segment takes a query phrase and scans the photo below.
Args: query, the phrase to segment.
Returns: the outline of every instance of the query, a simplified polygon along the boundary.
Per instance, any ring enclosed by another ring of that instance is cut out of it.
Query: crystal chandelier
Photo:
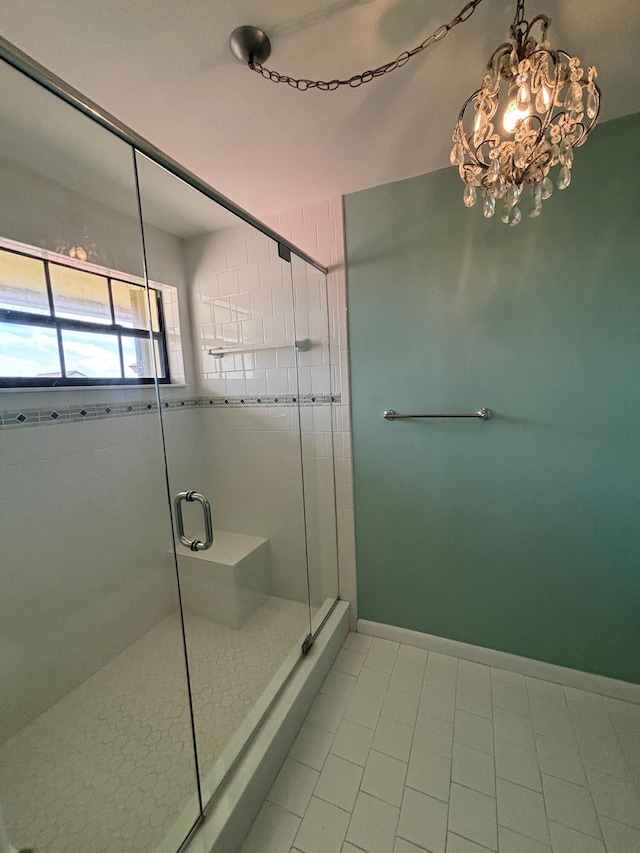
[[[502,222],[514,226],[521,222],[523,207],[533,217],[540,215],[543,201],[551,196],[553,188],[550,172],[557,165],[556,187],[562,190],[570,185],[574,150],[584,143],[597,121],[600,108],[600,91],[595,82],[598,70],[591,66],[586,77],[578,59],[561,50],[552,50],[547,39],[550,20],[546,15],[538,15],[529,23],[524,18],[524,0],[517,0],[516,16],[510,30],[510,40],[497,48],[491,57],[481,89],[473,93],[463,106],[454,131],[450,162],[457,166],[465,187],[462,199],[467,207],[472,207],[480,195],[485,218],[493,217],[498,199],[504,199]],[[531,31],[540,27],[540,41]]]

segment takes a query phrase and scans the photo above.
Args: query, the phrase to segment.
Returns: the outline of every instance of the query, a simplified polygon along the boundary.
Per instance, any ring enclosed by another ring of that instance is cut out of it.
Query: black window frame
[[[81,387],[92,386],[129,386],[154,385],[156,377],[129,378],[124,376],[124,367],[122,338],[138,338],[151,342],[152,355],[155,361],[155,344],[158,345],[164,376],[156,378],[159,384],[171,384],[165,328],[162,291],[148,284],[149,297],[156,300],[158,321],[158,331],[153,331],[151,319],[149,329],[136,329],[116,323],[112,286],[112,281],[119,282],[146,290],[147,286],[131,280],[123,275],[112,275],[85,268],[80,264],[67,264],[1,246],[0,251],[18,255],[36,260],[43,264],[50,315],[0,308],[0,322],[26,326],[38,326],[56,330],[59,358],[62,375],[57,377],[0,377],[0,389],[21,388]],[[51,265],[75,269],[106,281],[112,323],[103,323],[56,317],[50,271]],[[66,376],[62,334],[64,330],[88,332],[106,335],[117,340],[121,374],[120,378],[76,377]]]

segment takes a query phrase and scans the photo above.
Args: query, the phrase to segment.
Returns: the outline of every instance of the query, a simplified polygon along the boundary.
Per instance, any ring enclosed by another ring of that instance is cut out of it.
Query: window
[[[163,318],[162,294],[158,289],[149,287],[151,323],[146,289],[143,285],[56,262],[29,256],[12,250],[0,249],[0,387],[45,387],[124,384],[148,384],[153,382],[155,361],[160,382],[170,382]]]

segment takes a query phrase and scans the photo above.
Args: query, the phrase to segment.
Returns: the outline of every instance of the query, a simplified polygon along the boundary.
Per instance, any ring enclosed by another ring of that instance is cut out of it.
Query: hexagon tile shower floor
[[[121,853],[125,849],[144,851],[155,849],[193,794],[195,784],[188,708],[186,703],[179,620],[172,614],[0,747],[0,781],[5,797],[9,821],[18,846],[55,853]],[[200,766],[207,772],[298,639],[306,610],[305,604],[272,597],[239,631],[196,617],[186,617]]]

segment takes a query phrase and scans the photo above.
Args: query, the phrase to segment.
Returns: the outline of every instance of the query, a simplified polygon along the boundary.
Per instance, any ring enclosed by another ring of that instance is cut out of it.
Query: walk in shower
[[[0,572],[0,793],[13,846],[48,853],[178,850],[210,800],[216,797],[270,701],[307,651],[338,597],[333,434],[332,345],[324,268],[172,165],[157,152],[55,93],[56,85],[21,66],[19,54],[4,45],[0,71],[0,187],[0,524],[3,548]]]

